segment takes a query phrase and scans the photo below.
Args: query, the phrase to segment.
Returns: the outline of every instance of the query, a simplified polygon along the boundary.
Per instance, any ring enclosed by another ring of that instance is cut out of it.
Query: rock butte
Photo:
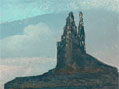
[[[73,12],[70,12],[66,20],[66,25],[65,25],[63,34],[61,37],[61,41],[57,42],[57,63],[56,68],[53,69],[48,72],[43,74],[43,75],[27,77],[18,77],[11,81],[5,84],[5,89],[118,89],[118,82],[119,76],[117,68],[107,65],[101,62],[95,58],[90,55],[86,53],[85,40],[85,35],[83,18],[83,14],[81,11],[79,14],[80,21],[79,22],[78,29],[77,27],[74,20]]]

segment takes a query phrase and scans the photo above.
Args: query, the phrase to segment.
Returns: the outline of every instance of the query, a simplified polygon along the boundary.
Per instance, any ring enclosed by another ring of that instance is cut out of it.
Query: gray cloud
[[[45,56],[49,57],[53,57],[55,53],[56,49],[55,50],[56,39],[53,34],[52,29],[51,31],[49,27],[47,27],[49,26],[43,23],[38,23],[40,24],[32,25],[28,25],[28,26],[24,28],[24,34],[22,35],[14,35],[1,40],[0,39],[1,54],[1,58],[10,57],[32,57],[36,56],[34,57],[40,57],[38,56],[43,57]]]

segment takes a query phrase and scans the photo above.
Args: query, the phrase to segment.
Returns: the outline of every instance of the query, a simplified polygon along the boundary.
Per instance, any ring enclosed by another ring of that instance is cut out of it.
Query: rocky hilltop
[[[61,41],[57,42],[57,63],[56,68],[53,69],[46,73],[42,75],[37,76],[25,77],[18,77],[11,81],[5,84],[5,89],[118,89],[118,81],[119,77],[117,68],[107,65],[101,62],[95,58],[90,55],[86,53],[85,39],[85,35],[83,17],[83,13],[81,12],[79,13],[79,17],[80,19],[78,27],[76,25],[74,19],[73,13],[71,12],[70,12],[66,20],[66,24],[64,27],[64,31],[62,36],[61,37]]]

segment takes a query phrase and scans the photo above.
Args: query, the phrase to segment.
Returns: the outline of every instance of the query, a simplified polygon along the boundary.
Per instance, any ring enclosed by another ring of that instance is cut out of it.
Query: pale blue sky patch
[[[1,0],[0,0],[1,4],[1,8],[0,8],[1,10],[0,11],[1,15],[0,15],[2,19],[0,23],[8,22],[16,20],[21,20],[26,18],[35,16],[44,14],[53,13],[64,11],[68,11],[82,9],[83,9],[100,8],[112,11],[117,11],[117,12],[119,11],[118,6],[119,1],[117,0],[105,0],[107,1],[101,0],[3,0],[5,1]]]

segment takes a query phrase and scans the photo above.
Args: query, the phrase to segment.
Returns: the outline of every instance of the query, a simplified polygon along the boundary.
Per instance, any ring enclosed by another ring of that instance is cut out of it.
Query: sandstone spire
[[[71,65],[73,60],[72,59],[72,51],[73,47],[72,49],[73,44],[73,40],[76,39],[77,35],[77,28],[75,24],[73,13],[74,12],[70,12],[66,20],[66,26],[65,24],[63,35],[61,37],[61,41],[57,43],[57,60],[58,58],[57,63],[57,67],[61,67],[60,68],[62,67]]]
[[[76,68],[77,62],[78,61],[76,57],[77,56],[81,56],[79,55],[85,54],[85,35],[83,23],[83,15],[81,11],[79,15],[80,16],[80,20],[78,28],[78,33],[77,30],[77,26],[75,24],[73,12],[70,12],[66,20],[66,25],[64,27],[64,31],[62,36],[61,37],[61,41],[57,43],[57,60],[58,58],[57,63],[57,68],[72,67],[75,65],[75,69]]]
[[[80,46],[80,48],[83,54],[84,53],[86,52],[85,47],[85,33],[84,28],[83,17],[83,13],[81,11],[79,14],[80,22],[79,20],[78,33],[79,40]]]

